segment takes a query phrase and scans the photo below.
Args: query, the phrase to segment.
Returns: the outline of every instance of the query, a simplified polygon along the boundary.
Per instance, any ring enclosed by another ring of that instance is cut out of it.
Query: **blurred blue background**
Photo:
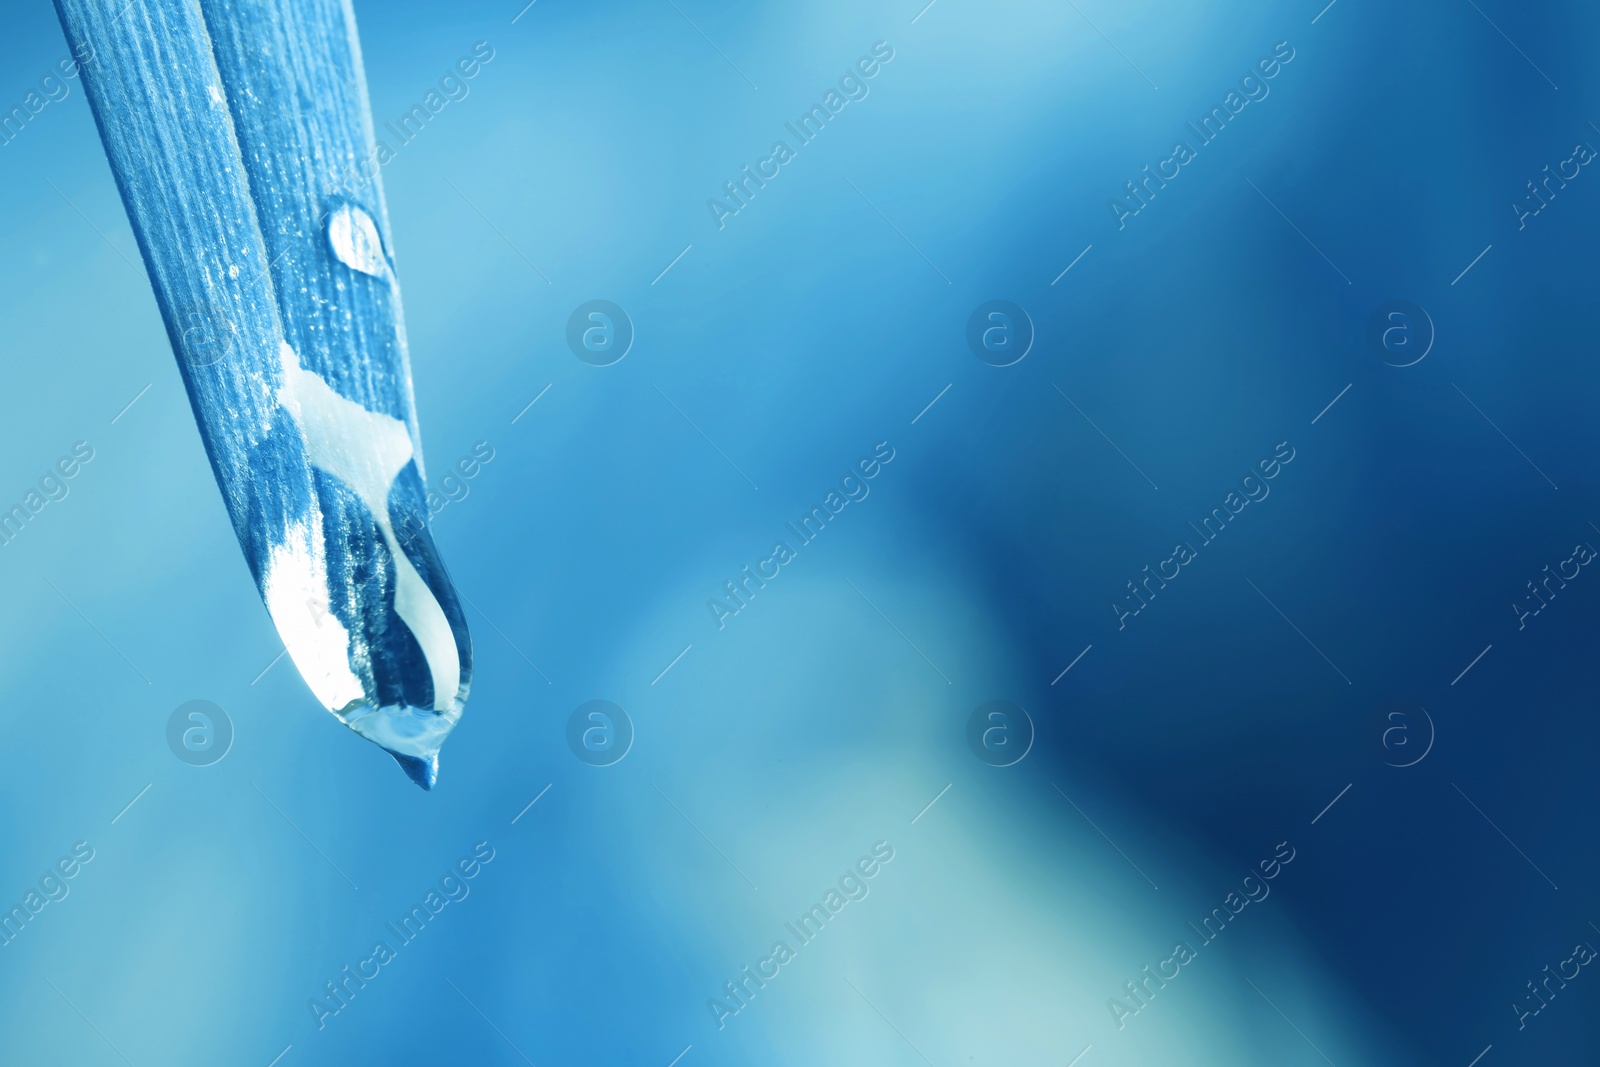
[[[0,553],[7,757],[0,899],[16,905],[79,840],[95,855],[0,953],[0,1034],[8,1064],[317,1063],[893,1064],[1600,1063],[1600,976],[1528,990],[1600,933],[1595,824],[1597,578],[1580,571],[1536,617],[1507,609],[1584,541],[1600,547],[1593,284],[1600,183],[1585,167],[1521,226],[1510,204],[1583,143],[1598,147],[1590,7],[1363,3],[882,2],[744,6],[685,0],[577,4],[357,4],[375,122],[399,119],[480,41],[494,58],[383,170],[431,482],[483,440],[495,456],[436,520],[435,535],[473,613],[474,691],[430,795],[320,709],[287,660],[239,556],[79,82],[0,147],[1,504],[9,510],[80,440],[95,457]],[[706,604],[882,441],[895,457],[814,543],[720,630]],[[895,850],[869,887],[722,1027],[708,1004],[880,840]],[[894,50],[868,88],[720,229],[706,205],[880,42]],[[481,841],[495,859],[320,1030],[310,1004]],[[1120,229],[1109,205],[1283,41],[1293,54],[1254,101]],[[1116,603],[1283,441],[1295,458],[1121,630]],[[68,51],[48,4],[14,5],[0,41],[0,111],[18,105]],[[637,338],[621,363],[591,367],[566,345],[568,315],[591,298],[623,306]],[[219,704],[237,733],[225,759],[196,769],[168,751],[167,718],[192,698]],[[566,744],[568,716],[592,698],[624,707],[637,735],[620,763],[588,766]],[[968,317],[991,298],[1022,306],[1037,335],[1025,359],[999,369],[968,349]],[[993,699],[1025,707],[1037,737],[1020,763],[988,766],[964,740],[973,710]],[[1368,343],[1368,320],[1391,299],[1421,305],[1437,334],[1425,360],[1397,369]],[[1295,858],[1211,945],[1192,930],[1285,841]],[[1181,940],[1198,956],[1142,1005],[1123,989]]]

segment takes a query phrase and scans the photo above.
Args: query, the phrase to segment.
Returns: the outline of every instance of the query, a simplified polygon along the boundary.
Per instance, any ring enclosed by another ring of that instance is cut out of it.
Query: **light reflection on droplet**
[[[344,204],[331,213],[328,224],[328,236],[331,249],[341,262],[355,270],[377,277],[387,277],[388,266],[376,224],[369,214],[357,206]]]

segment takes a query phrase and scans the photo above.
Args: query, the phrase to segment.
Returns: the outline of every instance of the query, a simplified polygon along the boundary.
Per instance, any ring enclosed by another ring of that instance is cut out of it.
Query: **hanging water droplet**
[[[331,214],[328,225],[328,236],[331,249],[340,261],[351,268],[373,276],[384,277],[388,272],[388,266],[376,224],[370,215],[359,207],[344,203]]]

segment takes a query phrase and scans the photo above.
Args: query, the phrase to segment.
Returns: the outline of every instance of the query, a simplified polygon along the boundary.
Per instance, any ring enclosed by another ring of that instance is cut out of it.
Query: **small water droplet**
[[[328,225],[328,236],[331,249],[340,261],[355,270],[377,277],[385,277],[389,270],[376,224],[369,214],[357,206],[344,203],[331,214]]]
[[[228,271],[230,279],[237,279],[240,273],[238,265],[230,265]]]

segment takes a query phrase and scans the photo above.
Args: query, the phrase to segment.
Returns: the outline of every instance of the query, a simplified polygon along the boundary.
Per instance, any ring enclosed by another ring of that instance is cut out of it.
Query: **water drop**
[[[351,268],[376,277],[385,277],[389,270],[376,224],[369,214],[357,206],[344,204],[331,213],[328,225],[328,236],[331,249],[340,261]]]

